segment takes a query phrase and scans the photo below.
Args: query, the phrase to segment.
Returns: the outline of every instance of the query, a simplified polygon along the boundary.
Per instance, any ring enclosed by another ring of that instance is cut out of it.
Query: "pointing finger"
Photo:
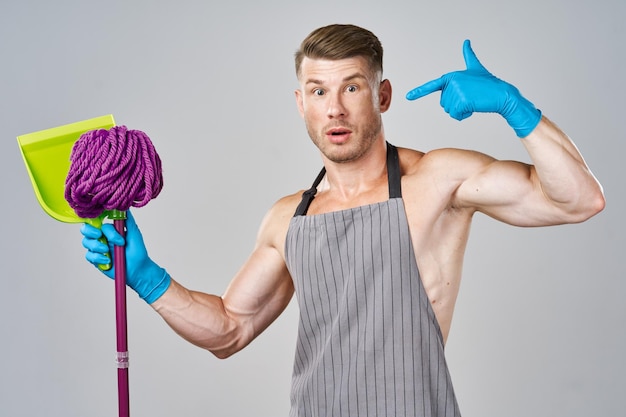
[[[414,100],[423,97],[432,93],[436,91],[442,90],[444,83],[443,77],[433,80],[413,89],[406,94],[406,98],[409,100]]]

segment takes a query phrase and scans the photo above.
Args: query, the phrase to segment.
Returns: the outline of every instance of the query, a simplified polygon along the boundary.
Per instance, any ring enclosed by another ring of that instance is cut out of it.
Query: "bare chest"
[[[460,286],[462,275],[464,255],[469,236],[472,214],[466,211],[453,209],[447,204],[448,200],[424,187],[421,192],[411,193],[403,193],[405,208],[416,259],[425,291],[439,322],[445,341],[448,334]]]

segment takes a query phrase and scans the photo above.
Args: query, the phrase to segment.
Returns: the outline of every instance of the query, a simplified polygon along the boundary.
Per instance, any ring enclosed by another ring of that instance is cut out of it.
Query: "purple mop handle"
[[[126,259],[124,246],[114,246],[115,285],[116,317],[117,352],[118,384],[118,395],[119,417],[129,417],[129,393],[128,370],[129,363],[127,339],[127,320],[126,297]],[[125,219],[116,220],[114,222],[114,227],[121,236],[125,238]]]

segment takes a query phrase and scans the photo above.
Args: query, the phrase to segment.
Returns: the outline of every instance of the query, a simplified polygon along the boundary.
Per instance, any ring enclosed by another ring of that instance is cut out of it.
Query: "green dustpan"
[[[110,213],[106,212],[96,218],[80,218],[65,199],[65,183],[70,167],[70,157],[73,146],[83,133],[98,129],[109,129],[116,125],[112,115],[107,115],[19,136],[17,138],[22,155],[37,198],[43,210],[56,220],[67,223],[88,223],[97,228],[101,228],[103,221]],[[111,265],[98,265],[100,269],[105,270],[109,269]],[[100,241],[107,242],[103,236]]]
[[[74,144],[84,132],[99,129],[109,129],[116,125],[112,115],[107,115],[19,136],[17,138],[22,155],[38,201],[46,213],[58,221],[69,223],[88,223],[96,227],[100,228],[106,213],[97,218],[80,218],[65,199],[65,181],[70,168],[70,155]]]

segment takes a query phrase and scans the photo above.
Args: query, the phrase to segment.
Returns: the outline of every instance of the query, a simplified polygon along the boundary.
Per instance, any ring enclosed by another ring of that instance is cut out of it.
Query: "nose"
[[[340,118],[347,116],[347,111],[345,107],[341,98],[340,94],[330,94],[329,92],[327,115],[329,119]]]

